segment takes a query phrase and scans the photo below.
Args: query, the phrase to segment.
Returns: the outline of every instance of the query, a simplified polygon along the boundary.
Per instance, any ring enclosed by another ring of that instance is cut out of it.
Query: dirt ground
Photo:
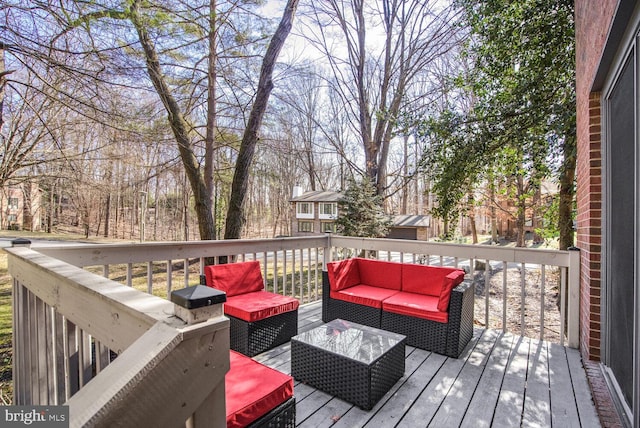
[[[544,269],[544,288],[542,284],[542,277],[543,273],[539,265],[534,268],[526,267],[523,296],[522,271],[521,265],[509,264],[506,270],[506,294],[505,290],[505,271],[502,264],[489,266],[489,287],[486,291],[484,263],[477,266],[483,270],[474,270],[475,294],[475,325],[495,329],[502,329],[506,319],[507,331],[517,334],[523,334],[522,313],[524,309],[524,336],[535,338],[540,338],[541,315],[541,308],[544,304],[543,333],[543,339],[552,342],[560,343],[560,326],[559,295],[560,273],[557,267]],[[489,318],[487,326],[486,320],[487,290],[488,292]],[[506,310],[503,306],[506,300]]]

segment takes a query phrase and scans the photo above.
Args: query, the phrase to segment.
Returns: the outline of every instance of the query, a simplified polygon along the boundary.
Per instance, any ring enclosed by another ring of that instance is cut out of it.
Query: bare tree
[[[244,204],[247,191],[250,169],[258,139],[258,135],[273,86],[272,76],[278,56],[290,32],[299,0],[288,0],[285,10],[279,25],[272,38],[263,60],[258,86],[250,115],[243,136],[239,151],[234,174],[224,237],[226,239],[235,239],[240,238],[245,221]]]
[[[360,140],[363,149],[366,175],[376,184],[378,194],[384,195],[387,185],[387,164],[391,144],[396,134],[399,116],[403,112],[411,112],[426,103],[425,94],[410,93],[410,88],[419,82],[424,69],[458,43],[456,36],[455,13],[452,8],[445,7],[435,0],[382,0],[371,3],[360,0],[329,0],[321,2],[314,2],[310,13],[316,25],[304,30],[310,39],[324,54],[328,60],[336,84],[335,90],[349,110],[353,132]],[[344,48],[334,49],[340,39]]]

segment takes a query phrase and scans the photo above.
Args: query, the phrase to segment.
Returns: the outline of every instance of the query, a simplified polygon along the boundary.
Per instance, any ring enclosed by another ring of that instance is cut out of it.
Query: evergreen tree
[[[370,179],[366,177],[359,181],[352,179],[350,180],[342,198],[338,201],[338,206],[340,214],[336,222],[338,232],[346,236],[371,237],[384,237],[387,233],[389,227],[391,223],[390,218],[383,212],[382,205],[382,196],[377,193],[376,188]]]

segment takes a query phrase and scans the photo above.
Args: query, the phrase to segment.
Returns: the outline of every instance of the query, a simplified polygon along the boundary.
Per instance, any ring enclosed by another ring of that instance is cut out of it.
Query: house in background
[[[336,232],[336,226],[335,221],[338,215],[338,209],[337,202],[342,196],[339,192],[323,191],[311,191],[303,193],[301,187],[294,187],[293,196],[291,200],[295,210],[291,226],[292,236],[306,236],[325,233],[331,233]]]
[[[623,426],[640,427],[640,197],[640,77],[640,2],[627,0],[575,0],[576,33],[577,179],[577,244],[581,257],[580,288],[580,349],[584,360],[593,363],[605,382],[591,383],[594,392],[603,387],[609,391],[616,409]],[[619,426],[615,420],[605,426]],[[597,392],[594,396],[599,407]]]
[[[393,217],[393,222],[390,228],[386,238],[395,239],[421,240],[425,241],[430,239],[431,217],[430,215],[397,215]]]
[[[324,191],[315,191],[303,192],[300,187],[295,187],[291,201],[295,210],[291,226],[292,236],[306,236],[336,232],[336,220],[340,214],[338,208],[338,201],[343,196],[340,192]],[[431,216],[425,215],[398,215],[393,217],[393,222],[386,237],[396,239],[428,240],[431,221]]]
[[[11,184],[0,189],[0,229],[11,230],[17,230],[40,231],[42,228],[42,208],[41,204],[42,192],[38,185],[29,181]]]

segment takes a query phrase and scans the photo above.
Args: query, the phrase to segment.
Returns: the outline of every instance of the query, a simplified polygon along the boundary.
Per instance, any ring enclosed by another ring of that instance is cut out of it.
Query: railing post
[[[327,239],[323,253],[323,263],[322,270],[325,271],[327,270],[327,263],[331,262],[332,260],[332,245],[331,240],[332,234],[328,232],[325,235]]]
[[[199,323],[211,318],[223,316],[223,304],[226,300],[226,294],[219,290],[201,285],[197,285],[171,292],[171,300],[175,305],[175,315],[190,325]],[[205,399],[186,422],[186,428],[193,428],[226,426],[226,408],[225,385],[222,381]],[[221,350],[229,354],[229,349]]]
[[[570,255],[568,274],[567,307],[567,334],[568,346],[572,348],[579,348],[579,321],[580,313],[579,306],[580,284],[580,250],[576,247],[568,247]]]

